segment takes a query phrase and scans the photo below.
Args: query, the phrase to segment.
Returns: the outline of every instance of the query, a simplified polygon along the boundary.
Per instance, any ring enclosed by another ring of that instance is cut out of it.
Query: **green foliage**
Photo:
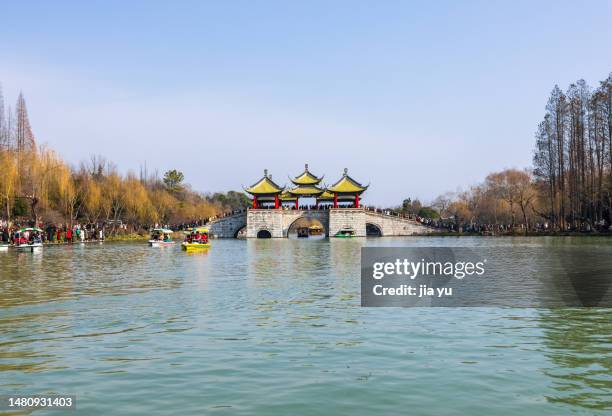
[[[167,188],[172,191],[176,191],[182,189],[182,183],[184,179],[184,174],[176,169],[168,171],[164,174],[163,181]]]
[[[18,217],[25,216],[29,214],[29,207],[28,202],[26,199],[22,198],[14,198],[14,203],[12,208],[12,212],[13,216]]]
[[[207,199],[212,203],[217,204],[230,209],[233,210],[245,209],[251,206],[251,200],[242,192],[230,191],[226,193],[215,193]]]
[[[421,203],[418,199],[413,200],[410,198],[408,198],[404,200],[402,204],[401,211],[404,214],[415,214],[422,208],[422,204]]]
[[[434,209],[430,207],[423,207],[418,210],[417,215],[421,217],[427,218],[436,219],[440,218],[440,214]]]

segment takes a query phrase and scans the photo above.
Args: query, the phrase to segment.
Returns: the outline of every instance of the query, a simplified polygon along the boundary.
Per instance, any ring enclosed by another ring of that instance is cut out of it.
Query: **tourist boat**
[[[189,235],[185,241],[181,245],[182,250],[187,251],[194,251],[198,250],[207,249],[210,247],[210,243],[208,243],[209,239],[209,229],[202,227],[196,227],[189,230],[188,229]],[[206,243],[199,242],[193,241],[195,240],[189,238],[189,236],[193,236],[197,233],[205,237]]]
[[[15,243],[12,247],[17,250],[22,251],[29,251],[33,252],[37,250],[41,250],[43,246],[42,241],[40,234],[42,234],[43,230],[36,228],[23,228],[15,232]],[[23,242],[20,241],[23,237],[24,234],[28,235],[27,241]],[[29,239],[31,233],[38,233],[39,235]]]
[[[170,235],[174,232],[172,230],[161,228],[156,228],[151,231],[151,238],[149,241],[149,245],[152,247],[160,247],[171,246],[175,244]]]
[[[342,228],[336,233],[335,237],[342,238],[350,238],[355,236],[355,231],[351,228]]]
[[[0,243],[0,251],[8,251],[9,245],[9,244]]]

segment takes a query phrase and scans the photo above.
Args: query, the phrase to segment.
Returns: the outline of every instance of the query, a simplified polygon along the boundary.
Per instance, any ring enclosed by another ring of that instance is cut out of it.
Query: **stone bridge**
[[[435,229],[424,225],[414,220],[387,215],[365,210],[365,221],[367,225],[378,230],[381,236],[406,236],[427,234],[436,231]]]
[[[250,209],[246,212],[240,213],[215,220],[209,224],[210,233],[217,238],[236,238],[241,230],[246,228],[246,238],[254,238],[264,235],[274,238],[287,238],[291,225],[301,218],[318,220],[324,228],[326,236],[335,236],[341,228],[352,228],[355,232],[355,236],[362,237],[367,235],[390,236],[405,236],[426,234],[435,230],[412,220],[377,213],[361,208],[340,208],[325,210],[292,210],[270,209]]]
[[[246,227],[247,221],[247,212],[242,212],[236,214],[217,219],[208,224],[208,227],[210,234],[219,238],[236,238],[239,231]]]

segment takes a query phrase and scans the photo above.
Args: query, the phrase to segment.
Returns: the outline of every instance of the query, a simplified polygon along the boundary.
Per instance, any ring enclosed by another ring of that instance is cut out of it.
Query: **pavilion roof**
[[[284,189],[284,187],[281,187],[274,182],[266,169],[264,172],[264,176],[257,182],[244,190],[248,193],[254,195],[269,195],[280,194]]]
[[[317,199],[322,200],[333,200],[334,198],[334,193],[331,192],[326,189],[325,189],[323,193],[317,197]]]
[[[315,185],[304,185],[298,186],[287,190],[291,195],[298,196],[317,196],[323,193],[323,189],[320,188]]]
[[[333,193],[342,193],[359,194],[363,192],[367,189],[369,185],[364,186],[352,178],[348,175],[348,171],[345,167],[342,178],[333,185],[327,188],[327,190]]]
[[[297,198],[298,197],[292,195],[286,190],[285,190],[279,195],[279,199],[284,202],[288,202],[289,201],[294,202]],[[274,202],[275,200],[275,195],[267,195],[263,196],[258,196],[258,202],[264,203],[265,202]]]
[[[283,201],[294,201],[298,198],[297,197],[293,195],[287,190],[286,190],[281,193],[280,198]]]
[[[316,185],[320,183],[324,176],[320,177],[320,178],[310,172],[308,168],[308,164],[305,164],[305,168],[304,172],[294,178],[289,178],[294,184],[299,186],[308,185]]]

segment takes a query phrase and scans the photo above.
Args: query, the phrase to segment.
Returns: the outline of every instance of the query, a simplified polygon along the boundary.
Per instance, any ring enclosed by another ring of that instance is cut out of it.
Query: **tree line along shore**
[[[405,199],[399,207],[378,208],[399,215],[415,217],[424,224],[438,228],[440,233],[519,234],[601,234],[610,232],[612,211],[612,73],[595,87],[590,87],[583,79],[571,84],[565,92],[555,85],[546,104],[543,119],[536,128],[532,168],[507,169],[489,174],[481,183],[461,192],[449,192],[439,196],[426,206],[417,199]],[[54,150],[38,145],[31,128],[24,96],[20,94],[14,107],[6,107],[0,90],[0,229],[30,225],[66,230],[81,227],[86,230],[104,230],[106,238],[127,238],[144,233],[154,225],[166,225],[177,229],[205,223],[218,216],[248,208],[251,203],[244,193],[231,191],[226,193],[202,194],[191,189],[180,170],[169,170],[163,176],[131,173],[121,174],[113,164],[101,156],[94,156],[76,167],[66,164]]]
[[[589,86],[585,80],[579,80],[569,86],[565,92],[559,86],[555,85],[546,103],[543,119],[536,128],[532,167],[525,169],[507,169],[488,175],[483,182],[461,192],[449,192],[438,197],[426,208],[417,200],[407,199],[396,211],[421,216],[428,222],[447,230],[497,231],[501,234],[539,234],[543,233],[564,235],[610,233],[612,221],[612,73],[595,87]]]
[[[0,229],[14,229],[25,226],[36,226],[46,229],[51,225],[63,232],[80,228],[91,230],[104,230],[105,238],[118,238],[144,232],[156,224],[172,225],[176,227],[200,224],[225,213],[248,206],[249,201],[242,192],[204,194],[194,191],[185,183],[183,174],[175,170],[168,171],[163,176],[129,173],[122,175],[112,163],[99,156],[92,156],[89,161],[80,163],[78,167],[69,165],[55,151],[44,146],[38,146],[30,124],[24,96],[20,94],[14,109],[6,105],[0,88]]]

